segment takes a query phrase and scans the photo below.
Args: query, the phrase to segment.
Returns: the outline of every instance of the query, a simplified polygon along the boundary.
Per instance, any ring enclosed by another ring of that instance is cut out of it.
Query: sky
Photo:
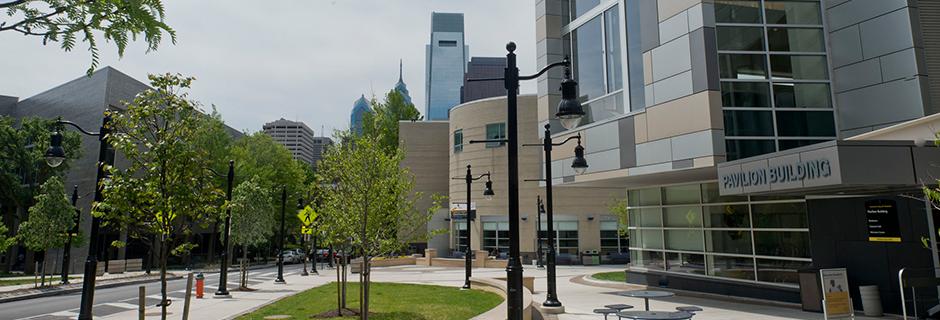
[[[178,73],[196,78],[189,95],[209,109],[214,104],[230,127],[249,132],[258,131],[264,123],[281,118],[303,121],[321,136],[321,125],[329,136],[333,129],[347,129],[352,104],[361,95],[383,97],[398,81],[399,59],[404,63],[404,80],[419,111],[425,109],[425,45],[429,42],[431,12],[464,12],[466,40],[471,56],[506,56],[505,43],[515,41],[518,45],[519,66],[522,73],[533,73],[535,69],[535,0],[281,0],[259,1],[203,0],[165,0],[167,23],[177,31],[177,44],[172,44],[167,36],[157,51],[148,53],[142,42],[130,45],[122,59],[117,56],[116,47],[99,39],[102,53],[100,67],[111,66],[143,82],[150,73]],[[41,39],[0,31],[0,95],[16,96],[24,99],[85,74],[91,62],[86,44],[80,42],[72,52],[61,51],[56,42],[43,46]],[[521,93],[534,93],[536,83],[523,83]]]

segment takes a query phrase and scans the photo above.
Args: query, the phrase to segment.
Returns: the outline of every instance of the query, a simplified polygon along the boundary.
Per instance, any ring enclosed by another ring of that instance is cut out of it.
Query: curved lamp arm
[[[56,120],[55,124],[60,125],[69,125],[77,129],[81,132],[87,135],[92,136],[96,136],[100,137],[101,134],[97,132],[91,132],[87,131],[78,125],[70,121],[60,120]]]

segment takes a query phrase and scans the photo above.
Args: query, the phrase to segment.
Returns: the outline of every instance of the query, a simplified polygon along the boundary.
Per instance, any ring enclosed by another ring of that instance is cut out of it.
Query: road
[[[26,319],[37,320],[58,320],[75,319],[78,313],[81,299],[81,292],[76,293],[18,301],[0,304],[0,320]],[[138,288],[140,284],[108,288],[96,289],[94,302],[93,315],[97,317],[125,311],[136,308],[138,301]],[[182,303],[182,299],[185,295],[186,278],[167,281],[167,291],[172,303]],[[276,266],[249,271],[249,286],[264,281],[273,281],[276,277],[277,272]],[[160,301],[160,282],[145,283],[147,297],[145,302],[149,305],[154,305]],[[210,296],[217,290],[219,273],[206,273],[206,295]],[[238,272],[229,272],[228,282],[230,290],[238,286]],[[301,264],[291,264],[284,267],[285,274],[298,273],[303,269]]]

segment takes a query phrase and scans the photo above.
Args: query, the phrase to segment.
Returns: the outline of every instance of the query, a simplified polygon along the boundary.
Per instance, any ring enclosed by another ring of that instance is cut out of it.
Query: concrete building
[[[445,121],[399,121],[399,140],[405,153],[401,166],[408,169],[414,176],[415,183],[412,195],[424,194],[416,204],[418,212],[427,212],[433,204],[433,196],[448,196],[448,179],[449,169],[448,165],[449,147],[449,123]],[[426,226],[420,226],[428,230],[437,230],[446,229],[449,225],[440,217],[445,217],[448,210],[445,206],[435,214],[435,218]],[[427,248],[447,248],[449,244],[446,237],[436,237],[425,243],[412,245],[417,252],[421,252]]]
[[[583,105],[589,114],[573,132],[564,131],[551,116],[560,99],[561,69],[539,77],[538,94],[539,123],[552,123],[558,140],[580,132],[585,138],[589,171],[578,177],[565,165],[572,159],[556,156],[556,182],[562,191],[569,187],[613,187],[625,190],[630,207],[630,252],[628,282],[793,302],[801,301],[797,270],[808,267],[847,267],[854,298],[859,301],[856,285],[878,283],[887,312],[899,312],[897,272],[901,268],[939,265],[920,245],[921,223],[929,225],[922,203],[907,200],[898,194],[919,194],[917,178],[932,186],[934,180],[902,174],[903,182],[879,173],[922,172],[924,164],[910,155],[926,151],[910,142],[924,137],[903,137],[909,142],[849,142],[854,136],[934,114],[938,86],[928,76],[937,71],[940,5],[932,1],[887,0],[883,1],[659,0],[634,1],[618,0],[540,0],[536,2],[537,64],[541,67],[570,54]],[[913,215],[900,221],[903,233],[896,244],[867,239],[866,202],[887,200],[901,216]],[[790,169],[797,173],[786,187],[769,182],[770,177],[791,179]],[[840,177],[809,182],[824,172],[833,178],[839,169]]]
[[[263,125],[263,132],[277,142],[288,149],[296,160],[302,161],[312,166],[316,165],[316,151],[315,132],[304,123],[299,121],[293,121],[281,119],[270,122]]]
[[[492,97],[505,96],[507,91],[502,81],[482,81],[468,82],[467,79],[496,78],[503,77],[507,63],[505,57],[472,57],[467,65],[467,70],[464,79],[461,95],[461,103]]]
[[[314,170],[317,170],[318,162],[323,159],[324,154],[329,147],[333,145],[333,140],[329,137],[313,137],[313,165]]]
[[[445,13],[433,12],[431,29],[430,42],[426,47],[426,105],[425,120],[447,120],[451,108],[459,104],[461,100],[461,88],[466,70],[468,47],[465,43],[463,14],[457,13]]]

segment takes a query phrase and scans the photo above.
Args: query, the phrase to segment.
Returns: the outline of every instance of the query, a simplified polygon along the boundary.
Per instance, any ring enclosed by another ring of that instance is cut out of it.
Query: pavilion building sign
[[[832,166],[829,159],[814,159],[816,160],[803,161],[795,163],[785,163],[768,167],[760,167],[746,171],[734,172],[721,176],[720,182],[724,189],[730,189],[773,184],[786,183],[830,177],[832,174]]]
[[[813,147],[796,149],[725,163],[719,164],[717,175],[720,195],[737,195],[759,193],[790,192],[799,192],[805,189],[816,189],[833,187],[843,183],[842,166],[840,159],[844,150],[834,143],[824,143]]]

